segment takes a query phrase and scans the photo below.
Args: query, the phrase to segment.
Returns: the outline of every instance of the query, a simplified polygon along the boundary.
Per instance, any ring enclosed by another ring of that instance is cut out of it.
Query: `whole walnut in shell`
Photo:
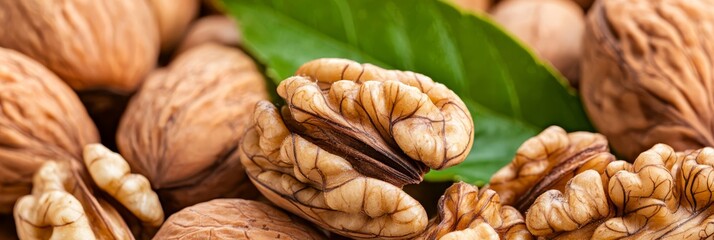
[[[197,203],[220,197],[237,197],[250,198],[257,193],[246,177],[238,155],[238,144],[241,136],[250,122],[250,111],[257,101],[267,99],[263,78],[252,59],[239,50],[214,44],[209,44],[191,49],[177,58],[165,69],[160,69],[153,73],[130,103],[121,121],[117,134],[117,142],[119,150],[135,171],[147,177],[159,195],[163,205],[169,213]]]
[[[281,82],[277,91],[287,104],[280,110],[265,100],[257,104],[253,116],[253,125],[249,127],[241,143],[240,155],[248,175],[262,193],[275,204],[328,230],[348,237],[362,239],[368,238],[399,239],[414,237],[425,229],[427,222],[426,212],[420,204],[402,190],[402,186],[421,182],[423,176],[430,168],[441,169],[463,162],[473,143],[473,121],[463,102],[453,91],[421,74],[382,69],[375,66],[342,59],[318,59],[300,66],[295,76]]]
[[[665,143],[677,150],[694,149],[714,145],[714,113],[713,74],[714,62],[710,59],[714,52],[714,2],[699,0],[603,0],[596,3],[588,15],[582,66],[581,94],[588,114],[597,129],[608,137],[615,151],[632,160],[641,152],[658,143]]]
[[[200,18],[191,25],[184,38],[177,48],[175,53],[179,54],[191,48],[208,43],[216,43],[228,46],[236,47],[240,45],[241,38],[237,22],[233,19],[229,17],[221,15],[213,15]]]
[[[172,215],[161,228],[154,239],[277,239],[312,240],[327,239],[324,235],[298,218],[266,204],[254,201],[239,199],[217,199],[201,203],[186,208]]]
[[[499,3],[493,10],[491,14],[494,20],[505,27],[511,33],[535,50],[538,55],[548,61],[566,77],[570,80],[571,84],[576,86],[580,71],[579,66],[579,60],[581,56],[582,47],[581,43],[585,28],[584,13],[580,6],[570,0],[507,0]]]
[[[79,0],[23,0],[21,1],[0,1],[0,46],[17,50],[36,60],[51,70],[76,90],[107,89],[119,92],[132,92],[145,76],[154,66],[158,52],[158,33],[155,21],[146,0],[95,1]]]
[[[161,51],[166,52],[172,50],[184,35],[191,21],[195,18],[198,13],[199,7],[199,0],[148,0],[150,3],[155,17],[158,24],[160,44]]]
[[[30,193],[32,182],[32,176],[39,167],[48,160],[69,161],[81,161],[82,148],[85,144],[99,142],[96,128],[76,95],[69,87],[50,71],[32,59],[12,50],[0,48],[0,108],[0,213],[10,213],[17,198]]]
[[[607,178],[603,184],[599,174],[591,170],[579,174],[565,187],[565,191],[551,190],[538,197],[526,216],[527,228],[535,235],[548,238],[571,239],[708,239],[714,238],[714,196],[714,149],[708,147],[694,151],[676,152],[668,145],[660,144],[643,153],[631,164],[624,161],[616,161],[609,164],[606,171]]]

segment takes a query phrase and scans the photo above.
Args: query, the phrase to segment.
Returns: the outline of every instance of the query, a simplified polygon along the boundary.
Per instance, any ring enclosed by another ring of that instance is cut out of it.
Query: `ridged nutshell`
[[[55,75],[37,62],[13,50],[0,48],[0,108],[0,213],[10,213],[17,198],[30,193],[33,173],[47,160],[68,161],[82,161],[82,147],[89,143],[99,142],[96,128],[75,93]]]
[[[76,90],[106,89],[118,92],[131,92],[139,85],[147,73],[154,67],[159,48],[159,40],[156,22],[146,0],[97,1],[75,0],[23,0],[21,1],[0,1],[0,47],[15,49],[36,60],[51,70]]]

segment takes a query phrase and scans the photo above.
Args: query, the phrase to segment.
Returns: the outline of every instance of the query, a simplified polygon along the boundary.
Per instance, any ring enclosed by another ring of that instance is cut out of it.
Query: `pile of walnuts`
[[[714,239],[714,89],[714,2],[707,0],[501,0],[489,13],[562,73],[580,91],[587,112],[600,133],[570,132],[554,125],[522,144],[511,162],[498,171],[482,189],[460,181],[447,188],[435,206],[425,206],[402,187],[421,183],[427,171],[450,168],[464,161],[474,144],[474,120],[463,101],[450,89],[427,76],[415,72],[391,70],[343,59],[317,59],[306,63],[276,87],[278,105],[271,103],[264,77],[253,59],[241,50],[238,26],[212,1],[186,0],[60,1],[0,1],[0,239],[328,239],[333,238],[378,239]],[[485,11],[495,2],[454,0],[461,7]],[[430,208],[438,209],[434,217],[427,214]]]

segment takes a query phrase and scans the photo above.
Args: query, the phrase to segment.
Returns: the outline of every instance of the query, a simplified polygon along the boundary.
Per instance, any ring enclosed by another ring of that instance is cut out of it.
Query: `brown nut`
[[[32,176],[42,163],[52,159],[81,161],[82,146],[89,143],[98,142],[97,130],[74,92],[51,72],[34,60],[12,50],[0,48],[0,125],[0,213],[10,213],[17,198],[30,193],[32,181]]]
[[[611,162],[607,168],[608,181],[603,185],[598,174],[593,171],[587,171],[576,176],[563,192],[555,190],[547,192],[538,198],[527,214],[526,219],[528,228],[533,234],[549,238],[558,237],[570,239],[574,236],[593,239],[711,239],[714,235],[714,209],[712,193],[714,189],[714,148],[705,148],[695,151],[676,153],[670,146],[659,144],[641,154],[632,164],[622,161]]]
[[[449,2],[451,2],[455,5],[463,9],[471,12],[480,13],[486,12],[490,7],[492,5],[492,1],[490,0],[449,0]]]
[[[500,3],[493,9],[492,16],[495,21],[499,23],[534,50],[538,55],[548,61],[566,77],[568,78],[573,86],[577,86],[580,71],[579,66],[579,60],[581,56],[582,47],[581,43],[585,28],[584,13],[580,6],[569,0],[508,0]]]
[[[616,151],[628,159],[633,159],[641,152],[658,143],[665,143],[680,151],[714,145],[714,132],[710,126],[714,123],[713,95],[709,89],[714,82],[711,77],[714,64],[709,58],[714,55],[714,33],[710,28],[714,23],[714,2],[697,0],[676,0],[660,1],[638,0],[602,0],[595,4],[588,15],[583,57],[581,64],[583,69],[581,93],[587,112],[596,128],[607,137]]]
[[[239,27],[235,20],[229,17],[221,15],[214,15],[201,18],[191,25],[180,45],[176,50],[176,54],[179,54],[191,48],[207,43],[216,43],[228,46],[236,47],[240,45],[241,39],[240,33],[238,27]]]
[[[158,52],[158,33],[156,25],[146,0],[98,1],[68,0],[64,1],[52,0],[25,0],[21,1],[0,1],[0,47],[4,47],[14,49],[25,54],[46,66],[76,90],[86,90],[100,88],[121,92],[129,92],[135,89],[155,63]]]
[[[551,126],[536,136],[528,140],[521,145],[511,163],[505,166],[493,175],[487,188],[494,190],[500,195],[501,203],[514,206],[522,212],[526,211],[537,197],[549,190],[553,189],[563,191],[566,184],[576,174],[589,170],[594,170],[604,175],[606,166],[616,159],[609,151],[607,140],[600,134],[585,132],[566,133],[561,127]]]
[[[89,189],[82,180],[77,171],[81,167],[77,161],[66,161],[60,162],[46,161],[34,176],[32,194],[19,199],[14,209],[14,216],[17,226],[17,233],[21,239],[134,239],[130,231],[117,212],[105,201],[95,198]]]
[[[324,235],[314,228],[306,224],[303,220],[266,204],[254,201],[239,199],[216,199],[186,208],[172,215],[161,228],[154,239],[281,239],[310,240],[327,239]]]
[[[179,41],[184,35],[191,21],[195,18],[198,13],[199,7],[199,0],[149,0],[158,26],[161,52],[167,52],[173,49]]]
[[[288,103],[281,112],[269,102],[260,102],[255,109],[253,126],[248,129],[242,141],[240,153],[248,175],[262,193],[275,204],[338,234],[354,238],[370,238],[397,239],[413,237],[426,227],[427,217],[423,207],[400,188],[404,185],[421,182],[424,173],[430,168],[441,169],[457,164],[464,160],[472,145],[473,123],[470,114],[461,100],[451,90],[423,75],[410,72],[392,71],[343,59],[319,59],[307,63],[298,69],[297,76],[286,79],[278,87],[278,94]]]
[[[492,190],[486,189],[479,192],[477,187],[461,182],[449,187],[439,201],[438,209],[439,215],[431,220],[427,229],[418,239],[429,240],[462,239],[533,239],[531,235],[526,228],[525,222],[520,212],[512,207],[501,204],[498,194]]]
[[[247,179],[237,152],[238,144],[241,136],[250,122],[250,112],[257,101],[267,99],[263,78],[251,58],[236,49],[213,44],[207,44],[190,50],[180,56],[166,68],[153,73],[130,103],[121,121],[117,135],[117,142],[120,151],[135,171],[147,177],[158,194],[165,209],[169,214],[191,205],[220,197],[236,197],[249,198],[258,193]]]

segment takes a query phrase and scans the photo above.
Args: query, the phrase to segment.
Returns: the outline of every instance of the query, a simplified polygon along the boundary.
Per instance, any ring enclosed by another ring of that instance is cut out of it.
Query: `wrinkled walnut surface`
[[[611,162],[607,167],[607,181],[603,184],[600,174],[591,170],[578,174],[566,187],[564,192],[553,190],[547,192],[538,198],[527,214],[526,219],[528,228],[533,234],[550,238],[557,237],[564,239],[580,238],[605,239],[711,239],[714,235],[714,209],[712,205],[714,198],[714,149],[708,148],[686,152],[675,152],[670,146],[659,144],[643,153],[631,164],[624,161]]]
[[[15,49],[25,54],[46,66],[75,89],[80,90],[103,88],[120,92],[129,92],[134,90],[154,65],[158,54],[158,32],[147,0],[103,1],[68,0],[62,1],[24,0],[22,1],[0,1],[0,47]]]
[[[245,176],[237,151],[240,138],[250,122],[251,111],[256,102],[267,98],[263,77],[250,58],[239,50],[214,44],[208,44],[191,49],[177,58],[166,68],[153,73],[130,103],[121,121],[117,135],[118,148],[134,170],[148,178],[169,214],[191,205],[220,197],[237,197],[248,198],[257,193]]]
[[[423,207],[415,200],[401,190],[402,185],[420,182],[424,173],[430,168],[440,169],[461,163],[472,146],[473,124],[470,114],[463,103],[452,91],[423,75],[411,72],[391,71],[342,59],[319,59],[307,63],[298,70],[296,77],[288,78],[278,86],[278,93],[288,104],[280,111],[269,102],[260,102],[253,113],[254,125],[248,129],[241,145],[241,159],[246,168],[248,175],[265,196],[279,206],[338,234],[354,238],[373,238],[394,239],[414,237],[426,227],[427,217]]]
[[[161,228],[154,239],[278,239],[310,240],[327,239],[319,231],[303,222],[303,220],[266,204],[254,201],[239,199],[216,199],[186,208],[172,215]]]
[[[532,235],[527,230],[523,217],[517,210],[510,206],[502,205],[498,194],[492,190],[488,189],[480,191],[474,186],[462,182],[451,185],[440,199],[438,207],[439,215],[431,221],[425,232],[420,235],[417,239],[429,240],[462,239],[532,239]]]
[[[600,134],[585,132],[566,133],[561,127],[551,126],[536,136],[523,143],[519,148],[514,159],[507,165],[493,175],[487,188],[494,190],[500,195],[501,203],[514,206],[522,212],[526,211],[537,197],[548,190],[554,189],[562,191],[569,180],[577,174],[586,170],[595,170],[604,175],[606,165],[616,159],[609,151],[607,140]]]
[[[54,74],[35,61],[15,51],[0,48],[0,108],[0,213],[10,213],[17,198],[30,193],[32,176],[42,163],[51,160],[72,160],[81,161],[82,147],[89,143],[98,142],[97,130],[74,92]]]
[[[595,4],[588,15],[582,66],[581,93],[588,115],[600,132],[607,136],[615,150],[630,160],[657,143],[665,143],[680,151],[714,145],[714,71],[714,60],[714,2],[703,0],[602,0]]]
[[[14,218],[17,225],[17,233],[21,239],[118,239],[134,239],[130,231],[116,210],[104,200],[95,198],[91,190],[82,180],[77,171],[80,167],[78,161],[66,161],[60,162],[46,161],[33,177],[33,185],[32,193],[18,200],[14,208]]]

